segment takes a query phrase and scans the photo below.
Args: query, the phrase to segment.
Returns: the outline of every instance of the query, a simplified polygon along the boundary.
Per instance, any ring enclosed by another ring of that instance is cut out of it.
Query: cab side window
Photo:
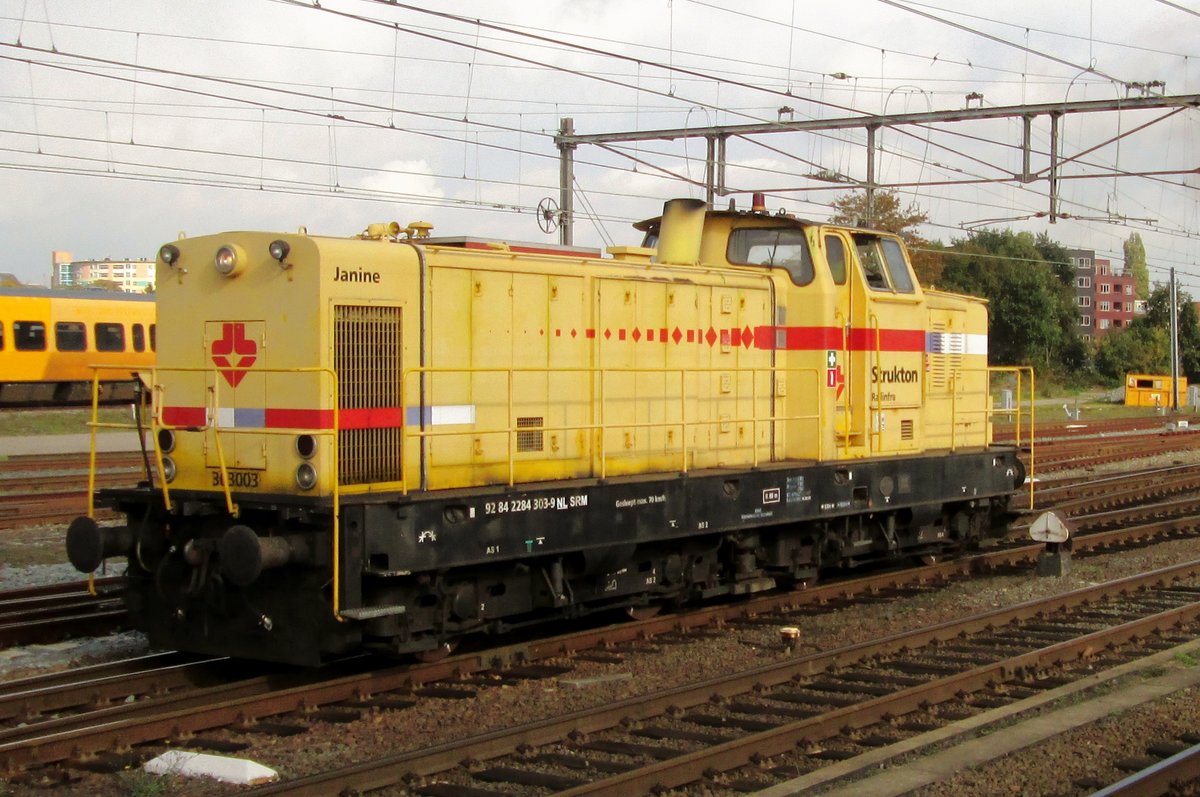
[[[5,326],[3,322],[0,322],[0,351],[5,351]]]
[[[79,322],[55,322],[55,346],[58,351],[69,352],[77,352],[86,351],[86,329],[84,324]]]
[[[842,285],[846,284],[846,255],[844,243],[838,235],[827,235],[824,240],[827,260],[833,280],[837,284]]]
[[[93,326],[97,351],[120,352],[125,350],[124,325],[117,323],[98,323]]]
[[[132,340],[134,352],[144,352],[146,344],[144,326],[139,323],[133,325],[132,330]]]
[[[12,327],[14,349],[21,351],[46,351],[46,328],[44,323],[39,321],[14,321]]]
[[[855,246],[864,276],[870,288],[877,290],[889,290],[901,293],[913,293],[915,289],[902,249],[895,239],[857,232],[854,236]]]
[[[804,231],[800,229],[782,228],[743,228],[734,230],[730,236],[727,251],[727,258],[730,263],[785,268],[791,277],[792,282],[798,286],[808,285],[814,277],[813,263]]]
[[[891,238],[881,238],[880,243],[894,287],[899,292],[910,293],[914,292],[914,286],[909,269],[899,242]]]

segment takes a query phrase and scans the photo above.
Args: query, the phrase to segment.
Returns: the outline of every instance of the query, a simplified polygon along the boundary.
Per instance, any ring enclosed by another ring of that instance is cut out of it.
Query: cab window
[[[4,326],[3,322],[0,322],[0,351],[3,351],[5,348],[5,341]]]
[[[790,228],[741,228],[733,231],[730,235],[727,252],[729,262],[738,264],[782,267],[788,271],[794,284],[800,286],[809,284],[814,276],[813,264],[805,235],[803,230]]]
[[[125,339],[123,326],[118,323],[98,323],[93,326],[97,351],[120,352],[125,350]]]
[[[14,350],[23,351],[46,351],[46,332],[45,323],[38,321],[14,321],[12,326]]]
[[[827,235],[824,240],[827,260],[833,280],[837,284],[842,285],[846,284],[846,255],[844,243],[840,236],[834,235]]]
[[[69,352],[87,351],[85,324],[78,322],[55,322],[55,346],[58,351]]]
[[[875,290],[890,290],[895,292],[910,293],[914,292],[914,286],[901,247],[895,239],[863,233],[855,233],[854,240],[860,265],[869,287]]]
[[[895,290],[901,292],[910,293],[915,290],[909,269],[899,242],[891,238],[881,238],[880,243]]]
[[[151,351],[156,351],[156,324],[151,324],[149,327],[150,347]]]
[[[146,343],[144,327],[141,323],[132,325],[132,342],[134,351],[139,352],[144,352]]]

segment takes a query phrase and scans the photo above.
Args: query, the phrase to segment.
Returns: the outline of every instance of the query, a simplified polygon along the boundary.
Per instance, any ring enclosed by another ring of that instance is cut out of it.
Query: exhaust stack
[[[660,227],[656,262],[672,264],[693,265],[699,262],[701,243],[707,204],[704,200],[685,198],[668,200],[665,204]]]

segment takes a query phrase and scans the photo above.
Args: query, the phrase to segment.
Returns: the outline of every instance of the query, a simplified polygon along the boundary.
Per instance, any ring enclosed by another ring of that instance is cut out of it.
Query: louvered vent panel
[[[544,450],[543,432],[539,429],[535,431],[517,431],[517,452],[539,452]],[[517,417],[517,430],[530,427],[544,427],[544,419],[540,417]]]
[[[346,305],[335,307],[335,347],[334,366],[339,382],[339,411],[379,409],[388,411],[375,417],[401,413],[401,309],[396,307]],[[339,430],[339,477],[343,485],[400,481],[402,460],[401,427],[397,425],[377,428],[345,429]]]
[[[942,390],[946,388],[948,379],[946,357],[934,347],[928,347],[933,349],[927,355],[929,388]],[[931,330],[931,342],[937,342],[945,331],[945,323],[932,322],[930,326]]]
[[[910,419],[902,419],[900,425],[900,437],[902,441],[912,441],[914,438],[914,422]]]

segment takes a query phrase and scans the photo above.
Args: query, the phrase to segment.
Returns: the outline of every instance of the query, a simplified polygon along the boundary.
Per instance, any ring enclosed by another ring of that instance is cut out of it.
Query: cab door
[[[823,245],[835,287],[836,300],[834,318],[839,333],[831,337],[841,347],[827,351],[827,371],[834,382],[835,441],[840,456],[862,456],[870,453],[868,443],[870,350],[863,345],[867,337],[864,333],[869,328],[867,291],[855,253],[853,242],[843,231],[828,229],[823,232]]]

